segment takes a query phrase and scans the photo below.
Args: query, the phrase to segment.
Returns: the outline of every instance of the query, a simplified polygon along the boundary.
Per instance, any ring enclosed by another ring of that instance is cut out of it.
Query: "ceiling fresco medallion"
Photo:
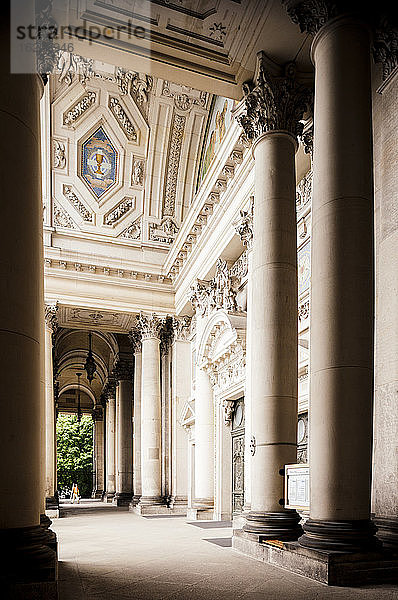
[[[81,176],[89,187],[94,196],[98,199],[116,183],[117,178],[118,154],[102,127],[100,127],[82,144],[81,163]]]

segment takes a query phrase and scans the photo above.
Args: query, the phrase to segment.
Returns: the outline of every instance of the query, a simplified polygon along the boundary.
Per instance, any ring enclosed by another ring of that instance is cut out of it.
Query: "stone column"
[[[134,372],[133,395],[133,494],[132,505],[136,507],[142,494],[141,459],[141,398],[142,376],[142,351],[141,334],[139,329],[135,326],[132,330],[129,336],[134,356]]]
[[[373,112],[375,142],[374,159],[376,215],[376,316],[375,391],[374,463],[373,484],[373,510],[375,514],[375,523],[378,528],[377,535],[385,547],[398,550],[398,348],[398,213],[396,209],[396,195],[398,116],[397,109],[398,87],[398,78],[392,74],[397,64],[397,57],[394,45],[394,33],[387,27],[377,31],[375,42],[375,58],[382,63],[383,83],[378,93],[374,94]],[[376,76],[374,82],[378,87],[381,79]],[[389,84],[390,74],[393,78]],[[386,40],[390,42],[387,47]]]
[[[191,391],[191,345],[189,339],[191,317],[173,317],[173,324],[174,337],[172,347],[172,393],[171,426],[172,435],[171,448],[171,491],[170,506],[176,511],[185,513],[187,509],[188,487],[187,433],[183,428],[179,420],[186,403],[190,399]]]
[[[302,130],[301,118],[311,99],[310,91],[296,82],[294,64],[286,65],[284,74],[272,75],[266,71],[263,53],[258,53],[254,83],[244,85],[246,111],[239,119],[248,137],[254,140],[253,151],[255,162],[255,188],[252,279],[252,310],[251,325],[255,333],[252,337],[249,360],[251,365],[251,443],[252,463],[251,510],[246,518],[245,531],[264,539],[294,540],[300,535],[299,516],[295,511],[284,509],[284,465],[296,462],[297,395],[297,257],[295,197],[295,153],[297,149],[297,136]]]
[[[304,526],[305,535],[298,540],[303,547],[352,553],[374,547],[374,528],[370,520],[370,498],[372,430],[374,326],[373,210],[370,30],[364,23],[350,15],[336,16],[336,5],[329,3],[314,4],[310,12],[302,2],[289,11],[294,20],[310,33],[316,33],[310,50],[315,68],[315,81],[312,232],[310,407],[309,411],[310,517]]]
[[[16,594],[31,599],[29,584],[36,580],[36,594],[40,594],[40,582],[46,581],[49,589],[53,585],[55,569],[55,552],[44,545],[46,536],[40,525],[40,514],[42,506],[40,479],[40,463],[41,365],[40,350],[43,319],[42,211],[41,194],[39,103],[43,90],[43,82],[37,74],[10,75],[9,42],[7,34],[8,22],[2,25],[3,51],[1,55],[0,84],[3,91],[0,100],[0,119],[2,134],[0,144],[0,172],[3,189],[2,217],[7,225],[3,230],[0,242],[2,256],[0,271],[2,306],[0,317],[0,360],[2,367],[2,402],[0,446],[0,480],[4,486],[0,499],[0,544],[3,550],[0,572],[3,588],[10,582],[12,596],[16,585]],[[16,168],[19,164],[17,177],[10,176]],[[24,592],[18,587],[25,584]]]
[[[115,494],[116,488],[116,481],[115,470],[116,466],[115,461],[115,439],[116,417],[116,386],[114,378],[110,376],[107,386],[107,399],[106,422],[106,501],[108,502],[112,500]]]
[[[250,511],[251,505],[251,452],[250,443],[252,434],[251,432],[252,394],[251,387],[253,379],[251,368],[251,361],[252,353],[251,351],[252,341],[255,335],[253,327],[253,287],[252,283],[253,275],[252,257],[253,235],[253,223],[254,197],[251,197],[248,210],[240,211],[240,216],[234,224],[237,233],[246,248],[247,258],[247,305],[246,309],[247,315],[246,354],[246,363],[245,396],[244,402],[245,412],[245,434],[244,479],[244,502],[243,513]]]
[[[215,423],[213,390],[208,373],[197,365],[196,376],[195,403],[195,496],[193,504],[193,508],[203,511],[212,511],[214,508],[214,456],[215,452],[214,443],[214,431]]]
[[[141,332],[142,340],[142,379],[141,402],[141,443],[142,493],[138,508],[139,514],[160,510],[160,506],[166,502],[162,496],[161,465],[161,399],[160,376],[160,341],[161,329],[164,322],[154,314],[146,315],[141,313],[137,318],[137,326]]]
[[[116,402],[116,424],[117,428],[116,439],[117,450],[116,465],[116,491],[114,503],[120,506],[128,506],[132,497],[132,364],[130,360],[126,359],[119,359],[116,366],[115,375],[118,382],[118,388]]]
[[[94,483],[94,488],[92,493],[92,497],[102,499],[104,492],[104,412],[101,404],[96,404],[93,410],[93,414],[92,415],[94,423],[94,470],[95,474]]]
[[[55,409],[54,386],[53,359],[53,335],[58,327],[56,314],[58,309],[58,305],[46,305],[45,308],[45,457],[45,485],[46,507],[46,513],[50,512],[49,516],[58,516],[59,505],[56,490],[56,424]]]

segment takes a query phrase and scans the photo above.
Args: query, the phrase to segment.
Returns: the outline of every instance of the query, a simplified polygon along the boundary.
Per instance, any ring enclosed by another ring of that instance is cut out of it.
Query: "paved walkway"
[[[398,600],[398,586],[389,585],[358,588],[330,588],[280,569],[257,562],[236,553],[230,547],[231,528],[226,523],[208,522],[207,528],[187,523],[185,517],[153,518],[136,516],[125,509],[93,502],[84,502],[79,505],[63,507],[64,517],[53,521],[52,529],[57,532],[59,543],[59,578],[60,600],[290,600]]]

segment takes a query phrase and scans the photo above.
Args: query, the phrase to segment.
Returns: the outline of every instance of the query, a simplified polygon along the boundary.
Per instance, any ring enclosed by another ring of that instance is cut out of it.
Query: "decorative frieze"
[[[373,39],[373,54],[375,62],[382,64],[382,76],[384,81],[398,68],[398,29],[390,24],[386,18],[383,18],[375,29]]]
[[[144,74],[134,73],[131,81],[130,90],[130,94],[135,101],[140,107],[148,103],[149,97],[149,93],[152,88],[153,84],[153,79],[151,76]]]
[[[230,312],[235,312],[239,310],[236,301],[236,291],[233,289],[232,282],[227,263],[221,259],[218,259],[216,265],[216,272],[214,278],[208,282],[201,281],[197,280],[190,288],[189,299],[195,310],[202,314],[208,314],[212,311],[222,308]]]
[[[227,425],[231,425],[232,421],[235,404],[235,400],[224,399],[222,403],[224,422]]]
[[[70,127],[95,103],[96,99],[96,93],[93,91],[89,91],[81,97],[68,111],[64,113],[63,118],[63,124]]]
[[[134,127],[118,99],[114,97],[110,97],[108,105],[110,110],[114,116],[129,141],[137,141],[137,133]]]
[[[139,240],[141,237],[141,219],[139,218],[129,225],[129,227],[121,233],[119,237],[120,237],[133,240]]]
[[[93,59],[85,58],[67,51],[59,50],[57,54],[57,62],[56,69],[59,73],[58,80],[61,83],[66,83],[69,87],[76,77],[83,85],[94,75],[93,68]]]
[[[266,60],[264,52],[259,52],[257,56],[257,62],[254,80],[243,85],[245,108],[244,113],[237,117],[248,138],[254,140],[266,132],[278,130],[287,131],[296,137],[302,134],[303,128],[302,117],[312,103],[313,91],[295,81],[296,68],[294,63],[288,63],[285,67],[283,76],[273,76],[266,69]]]
[[[296,191],[296,206],[298,211],[300,210],[311,201],[312,197],[312,189],[313,173],[311,169],[300,181],[297,186]]]
[[[58,303],[54,303],[56,304],[45,304],[45,321],[48,328],[52,330],[53,333],[57,332],[58,326],[57,314],[58,310]]]
[[[53,164],[54,168],[59,169],[65,169],[67,164],[66,155],[66,150],[64,142],[53,138]]]
[[[76,227],[73,221],[66,211],[60,206],[55,202],[53,202],[53,220],[54,226],[63,227],[65,228],[76,229]]]
[[[307,319],[308,319],[310,311],[310,303],[308,299],[304,302],[299,304],[298,311],[298,318],[299,322],[303,321]]]
[[[207,92],[201,91],[165,80],[163,83],[161,95],[167,97],[173,98],[176,108],[182,111],[189,111],[195,105],[205,109],[208,93]]]
[[[156,314],[152,313],[148,315],[141,312],[137,317],[137,322],[136,326],[141,333],[142,340],[153,338],[160,339],[160,331],[163,325],[163,319],[159,318]]]
[[[150,223],[149,226],[149,240],[159,242],[170,244],[173,242],[175,237],[178,232],[178,228],[174,221],[169,217],[165,217],[167,218],[163,218],[160,224]]]
[[[134,204],[134,198],[125,197],[111,212],[104,216],[104,225],[113,225],[122,218],[125,214],[131,210]]]
[[[186,120],[185,116],[174,114],[171,126],[170,140],[166,170],[166,181],[164,190],[163,209],[163,216],[175,216],[175,203],[177,182],[183,137]]]
[[[81,216],[84,221],[89,222],[93,222],[93,213],[89,211],[73,191],[71,186],[65,185],[63,187],[63,194],[69,201]]]
[[[246,210],[240,210],[240,216],[234,223],[235,230],[239,236],[244,245],[251,249],[252,245],[253,235],[253,225],[254,203],[254,196],[250,196],[250,202],[249,209],[245,211]]]
[[[131,177],[131,185],[139,186],[142,187],[144,183],[144,176],[145,160],[141,159],[134,158],[133,161]]]

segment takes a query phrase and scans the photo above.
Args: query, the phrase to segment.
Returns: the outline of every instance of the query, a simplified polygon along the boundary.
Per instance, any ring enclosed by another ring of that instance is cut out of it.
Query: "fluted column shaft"
[[[312,53],[315,66],[314,165],[312,216],[311,338],[310,393],[310,432],[311,500],[310,519],[304,528],[306,533],[299,543],[308,547],[336,550],[358,550],[372,544],[372,529],[369,524],[370,508],[374,329],[373,204],[371,110],[370,34],[367,27],[352,18],[341,17],[331,21],[320,29],[313,40]]]

